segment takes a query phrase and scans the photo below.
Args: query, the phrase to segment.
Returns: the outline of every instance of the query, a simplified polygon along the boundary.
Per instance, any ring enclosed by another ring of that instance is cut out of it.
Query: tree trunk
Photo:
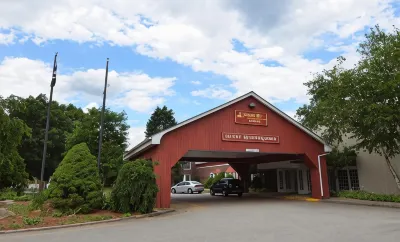
[[[393,176],[397,186],[400,191],[400,180],[390,161],[390,160],[385,151],[382,147],[381,149],[383,154],[385,158],[386,163],[392,175]]]

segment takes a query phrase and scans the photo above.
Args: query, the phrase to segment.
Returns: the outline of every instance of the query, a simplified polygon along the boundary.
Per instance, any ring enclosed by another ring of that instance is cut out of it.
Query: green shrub
[[[42,223],[42,218],[38,217],[28,218],[30,217],[23,217],[23,223],[26,225],[35,225],[40,223],[41,221]]]
[[[227,174],[226,173],[225,178],[233,178],[235,177],[231,174]]]
[[[52,215],[52,217],[62,217],[63,215],[64,214],[60,211],[54,211]]]
[[[32,200],[33,196],[31,195],[24,195],[17,197],[13,200],[18,201],[28,201]]]
[[[222,172],[218,173],[215,177],[214,175],[213,182],[213,183],[217,183],[218,182],[222,179],[225,178],[225,172]]]
[[[148,213],[152,212],[154,207],[158,190],[156,182],[156,177],[154,173],[154,164],[150,161],[142,159],[139,159],[132,162],[128,162],[123,165],[119,172],[111,194],[111,206],[113,210],[125,213],[132,212]]]
[[[7,200],[14,200],[18,197],[18,193],[14,190],[13,190],[10,188],[5,188],[0,191],[0,201]]]
[[[95,157],[90,152],[85,142],[72,147],[68,152],[55,171],[52,177],[52,180],[47,191],[48,197],[53,207],[63,212],[70,213],[88,213],[94,209],[98,209],[102,207],[103,198],[102,187]]]
[[[342,197],[355,199],[364,200],[374,201],[393,202],[400,202],[400,195],[390,194],[377,194],[364,191],[339,191],[337,194],[338,197]]]
[[[213,178],[211,177],[209,177],[204,183],[204,187],[206,188],[210,188],[212,186],[213,182]]]
[[[42,209],[43,205],[46,201],[48,198],[48,190],[45,190],[39,193],[34,194],[32,198],[32,203],[31,201],[30,207],[32,210],[41,209]]]

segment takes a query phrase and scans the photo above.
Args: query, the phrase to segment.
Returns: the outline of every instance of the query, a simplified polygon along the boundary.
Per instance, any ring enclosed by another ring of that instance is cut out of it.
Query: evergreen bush
[[[133,212],[148,213],[152,212],[155,205],[158,188],[156,181],[156,177],[154,173],[154,164],[150,161],[142,159],[139,159],[132,162],[128,162],[123,165],[119,172],[111,194],[111,209],[124,213]]]
[[[47,192],[48,197],[53,207],[65,213],[88,213],[94,209],[102,208],[103,197],[101,181],[97,167],[96,159],[90,152],[87,145],[85,143],[81,143],[74,146],[70,149],[53,174],[51,182]]]

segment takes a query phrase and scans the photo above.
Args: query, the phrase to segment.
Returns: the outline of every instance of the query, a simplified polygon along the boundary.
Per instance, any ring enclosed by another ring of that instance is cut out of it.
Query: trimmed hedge
[[[391,202],[395,202],[400,203],[400,195],[390,194],[377,194],[364,191],[340,191],[335,194],[335,195],[339,197],[349,198],[363,200],[376,201]]]
[[[124,213],[133,212],[148,213],[152,212],[155,205],[158,188],[156,181],[156,176],[154,173],[154,164],[150,161],[142,159],[139,159],[132,162],[128,162],[123,165],[119,172],[111,193],[110,205],[113,210]]]
[[[88,147],[85,143],[81,143],[74,146],[70,149],[55,171],[46,194],[54,208],[58,209],[64,213],[88,213],[95,209],[101,208],[103,203],[103,198],[102,187],[98,169],[96,159],[90,152]]]

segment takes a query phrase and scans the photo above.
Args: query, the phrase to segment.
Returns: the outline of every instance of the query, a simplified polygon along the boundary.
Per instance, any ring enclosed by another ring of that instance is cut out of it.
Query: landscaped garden
[[[100,176],[96,164],[96,159],[90,152],[86,144],[82,142],[70,149],[54,173],[49,187],[40,193],[30,194],[24,194],[8,188],[0,192],[0,212],[0,230],[11,230],[36,227],[42,227],[98,221],[149,213],[154,212],[155,200],[158,189],[154,172],[154,163],[147,160],[138,160],[126,163],[120,168],[116,181],[110,190],[102,187]]]

